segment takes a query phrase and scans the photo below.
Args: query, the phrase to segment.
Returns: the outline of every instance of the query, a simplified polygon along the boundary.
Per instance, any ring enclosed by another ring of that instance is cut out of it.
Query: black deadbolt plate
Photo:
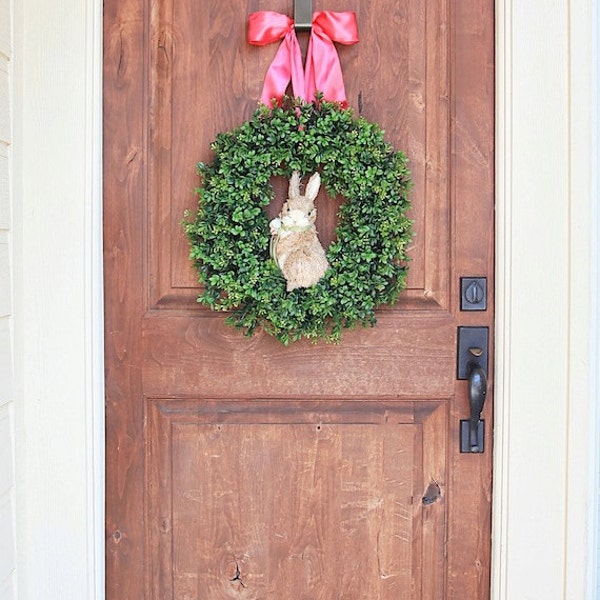
[[[485,311],[487,308],[487,279],[484,277],[461,277],[461,311]]]

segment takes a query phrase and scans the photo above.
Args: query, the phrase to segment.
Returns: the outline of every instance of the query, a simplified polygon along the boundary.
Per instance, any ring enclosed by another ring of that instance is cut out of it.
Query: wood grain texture
[[[143,311],[143,273],[140,269],[142,250],[144,217],[142,192],[145,172],[146,141],[144,97],[145,89],[141,67],[144,61],[144,6],[135,2],[106,2],[104,12],[104,138],[108,143],[104,143],[104,257],[106,400],[106,538],[107,598],[144,598],[143,582],[139,570],[145,563],[143,507],[144,449],[142,438],[142,420],[140,362],[140,315]]]
[[[453,251],[456,273],[460,276],[490,272],[494,257],[494,51],[492,41],[494,34],[493,7],[477,0],[470,0],[452,4],[451,33],[452,52],[452,135],[454,151],[454,164],[450,174],[454,201],[454,224]],[[489,363],[489,388],[484,415],[488,448],[485,454],[477,457],[459,454],[455,445],[450,455],[453,491],[448,526],[448,598],[464,598],[467,589],[471,598],[487,598],[489,594],[490,568],[491,486],[493,423],[493,384],[494,346],[491,341]],[[466,382],[456,382],[456,400],[451,407],[450,438],[458,439],[459,420],[468,414]],[[484,322],[490,329],[490,339],[493,340],[494,278],[488,276],[488,296],[490,303],[487,313],[460,313],[461,324],[478,325]],[[453,297],[458,300],[459,276],[452,279]]]
[[[421,499],[430,481],[444,482],[444,474],[422,448],[446,441],[436,437],[438,416],[444,418],[445,404],[373,403],[346,410],[346,405],[319,402],[298,411],[288,403],[274,402],[249,405],[234,403],[224,412],[217,403],[205,402],[199,412],[197,402],[159,400],[148,402],[150,474],[150,525],[154,564],[147,598],[165,598],[165,581],[171,579],[173,598],[336,598],[436,598],[442,585],[438,561],[443,554],[443,498],[427,504]]]
[[[493,3],[410,2],[393,0],[314,2],[314,10],[356,10],[361,39],[357,46],[339,47],[350,105],[368,119],[382,124],[391,143],[409,153],[415,186],[412,195],[416,234],[408,289],[396,307],[379,310],[377,327],[347,332],[340,346],[301,342],[285,348],[262,332],[249,339],[224,324],[224,316],[196,305],[197,289],[180,223],[185,207],[194,208],[195,162],[211,160],[210,143],[219,131],[233,128],[251,115],[276,46],[252,47],[244,41],[248,13],[259,9],[292,13],[292,0],[275,7],[269,1],[105,0],[105,250],[107,419],[107,598],[366,598],[419,598],[485,600],[489,593],[491,451],[491,400],[486,408],[487,454],[475,456],[458,454],[458,421],[468,416],[465,382],[455,382],[457,325],[493,325]],[[461,313],[458,309],[458,281],[465,275],[487,276],[490,299],[486,313]],[[332,239],[340,198],[320,212],[319,229],[326,240]],[[279,197],[267,211],[277,213],[286,182],[273,181]]]
[[[150,46],[148,127],[150,132],[149,180],[150,252],[148,289],[151,306],[204,311],[194,300],[197,295],[196,276],[187,259],[189,248],[180,224],[185,208],[195,208],[196,163],[211,161],[210,143],[220,131],[232,129],[249,117],[257,105],[263,78],[277,46],[251,47],[245,41],[245,22],[239,15],[260,9],[259,3],[229,3],[218,3],[207,10],[205,3],[174,3],[170,0],[152,5],[149,27]],[[414,182],[412,217],[419,223],[429,223],[429,228],[417,228],[412,250],[408,290],[403,297],[404,307],[432,300],[447,309],[450,295],[448,172],[449,157],[448,54],[438,50],[448,45],[446,15],[441,4],[431,4],[426,11],[418,5],[379,0],[366,5],[355,0],[342,9],[357,11],[361,41],[355,46],[338,46],[349,102],[355,112],[381,124],[394,147],[407,153]],[[318,228],[326,245],[333,238],[340,198],[332,199],[321,193]],[[267,212],[274,216],[284,197],[285,183],[275,181],[277,199]]]
[[[349,332],[340,346],[302,342],[286,348],[266,334],[259,334],[247,340],[220,319],[193,319],[160,315],[144,321],[143,341],[145,353],[144,370],[144,391],[150,395],[160,395],[167,389],[170,394],[183,396],[198,394],[220,397],[298,397],[302,395],[336,395],[341,397],[391,395],[399,397],[452,397],[454,382],[454,331],[448,317],[404,320],[384,314],[376,327]]]

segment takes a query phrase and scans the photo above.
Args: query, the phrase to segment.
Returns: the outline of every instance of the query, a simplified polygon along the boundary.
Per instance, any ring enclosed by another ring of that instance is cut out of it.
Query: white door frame
[[[520,2],[497,0],[496,24],[497,36],[497,276],[496,403],[494,477],[493,596],[497,599],[584,599],[592,579],[594,529],[587,533],[594,516],[598,463],[595,445],[598,413],[594,369],[597,363],[594,316],[598,298],[595,288],[597,230],[595,224],[594,175],[593,2],[582,0],[543,2]]]
[[[494,498],[493,600],[583,599],[592,579],[588,570],[595,538],[586,533],[591,522],[597,466],[592,444],[597,439],[594,376],[596,334],[593,259],[598,233],[589,226],[594,211],[592,173],[594,138],[592,131],[592,0],[555,0],[549,3],[497,0],[497,365]],[[101,287],[101,48],[102,4],[101,0],[24,0],[14,3],[14,215],[16,419],[18,586],[21,599],[103,599],[103,357]]]

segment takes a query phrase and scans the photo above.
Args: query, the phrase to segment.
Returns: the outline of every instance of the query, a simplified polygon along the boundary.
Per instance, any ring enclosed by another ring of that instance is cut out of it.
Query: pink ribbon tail
[[[291,80],[293,95],[305,100],[305,80],[300,49],[296,35],[293,20],[285,15],[272,11],[250,13],[248,27],[248,40],[251,45],[263,46],[283,39],[266,74],[260,101],[269,107],[274,99],[279,103],[285,95],[287,86]]]
[[[348,106],[339,57],[333,42],[349,45],[359,42],[356,14],[352,12],[319,11],[314,13],[305,69],[305,98],[313,102],[316,92],[322,92],[325,100],[341,103],[344,107]]]

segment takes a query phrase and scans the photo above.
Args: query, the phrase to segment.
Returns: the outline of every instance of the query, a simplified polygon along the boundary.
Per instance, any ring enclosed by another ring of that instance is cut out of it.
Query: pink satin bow
[[[268,105],[274,97],[279,101],[285,95],[285,91],[291,79],[294,96],[304,98],[304,74],[300,49],[296,35],[293,20],[285,15],[272,11],[263,11],[250,14],[248,29],[248,40],[250,44],[261,46],[269,44],[281,39],[283,40],[267,72],[260,101]]]
[[[355,12],[343,12],[321,11],[314,13],[313,17],[311,34],[307,54],[305,72],[305,98],[312,101],[318,91],[322,92],[325,100],[340,102],[343,106],[347,106],[347,101],[339,57],[333,42],[351,45],[358,42],[358,30]]]
[[[358,42],[358,31],[355,12],[345,12],[321,11],[313,13],[312,27],[307,56],[305,73],[302,66],[301,54],[292,19],[282,14],[272,11],[263,11],[250,14],[248,30],[248,40],[250,44],[261,46],[283,40],[267,72],[260,101],[268,106],[274,98],[279,103],[284,96],[288,84],[291,80],[293,95],[304,100],[313,100],[317,91],[322,92],[325,100],[335,101],[347,105],[345,90],[339,57],[333,42],[345,44],[353,44]]]

